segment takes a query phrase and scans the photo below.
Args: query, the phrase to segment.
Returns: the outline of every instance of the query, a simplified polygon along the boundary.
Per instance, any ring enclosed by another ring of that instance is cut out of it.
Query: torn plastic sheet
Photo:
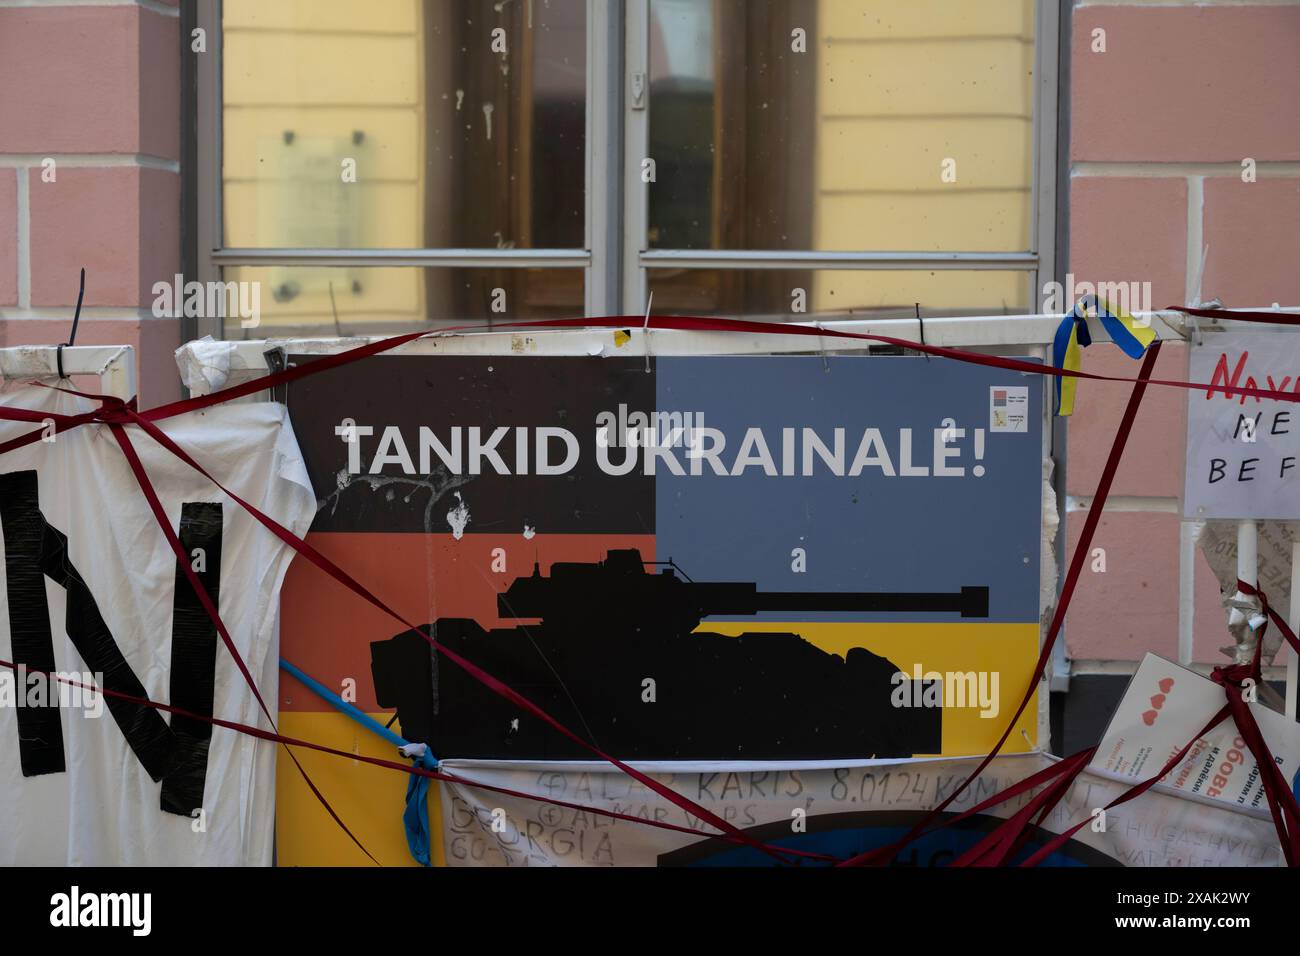
[[[230,376],[232,356],[235,350],[235,343],[231,341],[217,341],[209,335],[182,345],[174,352],[181,381],[187,389],[198,394],[207,394],[224,388]]]

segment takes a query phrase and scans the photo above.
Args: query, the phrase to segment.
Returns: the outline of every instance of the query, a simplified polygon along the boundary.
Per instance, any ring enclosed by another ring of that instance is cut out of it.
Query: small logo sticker
[[[1011,432],[1028,433],[1029,401],[1028,386],[1005,387],[993,385],[990,389],[990,421],[989,428],[991,432]]]

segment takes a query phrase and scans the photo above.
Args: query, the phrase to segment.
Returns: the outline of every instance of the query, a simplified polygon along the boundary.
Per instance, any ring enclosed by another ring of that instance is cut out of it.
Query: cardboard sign
[[[1202,728],[1226,702],[1223,689],[1208,678],[1149,652],[1138,668],[1107,729],[1091,765],[1096,771],[1135,781],[1150,778]],[[1184,759],[1163,779],[1162,784],[1187,795],[1235,807],[1267,811],[1267,803],[1257,764],[1230,716],[1193,745]],[[1300,795],[1300,725],[1259,704],[1248,705],[1282,774]]]
[[[1199,519],[1300,519],[1300,411],[1293,404],[1240,395],[1232,390],[1234,386],[1291,392],[1300,391],[1300,335],[1293,332],[1233,332],[1205,334],[1203,344],[1190,347],[1190,381],[1215,385],[1210,391],[1188,390],[1187,449],[1184,489],[1184,517]]]
[[[700,356],[645,357],[383,356],[313,376],[291,386],[287,403],[319,503],[309,540],[409,618],[606,751],[625,759],[802,761],[983,753],[995,742],[1028,685],[1039,648],[1044,383],[1030,375],[914,357]],[[354,687],[358,706],[388,722],[394,708],[404,738],[428,744],[438,758],[575,760],[591,754],[483,687],[413,633],[399,634],[390,620],[301,561],[292,567],[282,602],[283,656],[330,687]],[[288,676],[281,683],[282,721],[312,740],[335,733],[337,717]],[[295,806],[311,799],[290,771],[279,778],[281,861],[307,862],[289,850],[330,839],[317,827],[309,838],[292,833]],[[1014,751],[1037,743],[1038,707],[1030,704],[1007,745]],[[352,860],[310,849],[314,863]]]

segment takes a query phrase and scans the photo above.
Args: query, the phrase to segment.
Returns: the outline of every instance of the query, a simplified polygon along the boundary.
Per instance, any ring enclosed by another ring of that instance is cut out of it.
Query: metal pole
[[[1258,570],[1257,549],[1257,526],[1254,520],[1241,520],[1238,525],[1238,538],[1237,569],[1238,579],[1253,586],[1257,583]]]
[[[1237,537],[1237,579],[1253,587],[1257,585],[1258,571],[1257,548],[1257,526],[1254,520],[1243,520],[1238,522]],[[1240,628],[1235,632],[1242,635],[1237,642],[1235,664],[1248,664],[1252,659],[1257,638],[1252,619],[1257,615],[1249,615],[1239,607],[1254,605],[1254,599],[1238,590],[1233,597],[1239,606],[1233,608],[1229,616],[1229,629]]]
[[[1189,521],[1180,521],[1179,549],[1180,553],[1179,570],[1178,662],[1184,666],[1190,667],[1194,658],[1195,608],[1195,582],[1196,548],[1193,533],[1193,524]]]

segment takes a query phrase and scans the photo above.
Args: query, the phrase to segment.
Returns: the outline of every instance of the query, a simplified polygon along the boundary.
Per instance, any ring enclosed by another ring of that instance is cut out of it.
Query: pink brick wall
[[[1238,177],[1206,179],[1205,188],[1205,241],[1211,248],[1205,276],[1205,289],[1227,302],[1278,303],[1293,304],[1300,302],[1300,175],[1262,179],[1246,184]],[[1296,28],[1296,55],[1300,58],[1300,24]],[[1300,115],[1300,104],[1295,104],[1293,116]]]
[[[175,3],[0,7],[0,254],[0,345],[52,344],[66,339],[81,266],[87,269],[87,288],[78,343],[131,343],[138,351],[141,404],[149,407],[180,396],[172,353],[180,341],[179,321],[151,315],[153,282],[171,278],[180,268],[180,38]]]
[[[1170,4],[1076,4],[1073,15],[1070,223],[1070,272],[1087,281],[1150,281],[1154,309],[1191,301],[1203,248],[1209,253],[1199,290],[1202,302],[1218,296],[1229,308],[1300,303],[1300,36],[1300,5]],[[1148,650],[1177,657],[1179,524],[1177,513],[1185,423],[1185,397],[1168,389],[1150,389],[1111,494],[1122,497],[1102,520],[1094,546],[1106,548],[1106,574],[1085,571],[1066,626],[1070,656],[1076,659],[1132,661]],[[1068,490],[1080,508],[1094,491],[1128,389],[1122,386],[1088,382],[1080,385],[1079,409],[1070,423]],[[1217,648],[1228,642],[1216,585],[1203,558],[1196,557],[1195,661],[1222,661]],[[1138,366],[1107,345],[1086,351],[1084,369],[1132,376]],[[1185,378],[1186,348],[1166,345],[1156,375]],[[1067,520],[1070,547],[1077,538],[1084,514],[1078,509]],[[1258,181],[1242,182],[1242,160],[1254,159]],[[1104,30],[1105,52],[1093,52],[1097,29]]]
[[[1086,4],[1073,10],[1070,269],[1080,281],[1150,281],[1154,307],[1187,302],[1194,296],[1201,249],[1210,249],[1199,291],[1203,300],[1218,296],[1231,306],[1300,303],[1300,116],[1300,6],[1170,3]],[[172,276],[180,267],[180,21],[170,2],[0,7],[0,312],[0,345],[60,342],[65,337],[79,266],[88,268],[88,289],[80,342],[128,342],[139,349],[142,404],[156,405],[180,393],[170,351],[179,343],[179,322],[150,315],[152,283]],[[1117,479],[1118,510],[1104,520],[1095,546],[1107,548],[1107,577],[1085,573],[1066,631],[1074,658],[1134,660],[1148,647],[1173,654],[1177,638],[1178,523],[1171,512],[1179,493],[1184,417],[1181,395],[1153,388]],[[1070,431],[1069,493],[1080,500],[1092,495],[1126,388],[1086,381]],[[1223,640],[1216,588],[1202,562],[1197,573],[1196,659],[1213,661]],[[1130,375],[1137,366],[1103,345],[1085,352],[1085,368]],[[1186,351],[1167,346],[1158,372],[1171,378],[1185,374]],[[1249,157],[1257,164],[1258,182],[1241,182],[1241,161]],[[41,176],[47,157],[57,164],[53,183]],[[1105,31],[1105,52],[1092,51],[1097,29]],[[1068,536],[1077,535],[1081,512],[1068,520]]]
[[[1293,5],[1240,6],[1234,3],[1197,4],[1174,0],[1159,4],[1076,6],[1074,17],[1072,156],[1078,161],[1237,162],[1244,156],[1282,160],[1300,160],[1300,123],[1294,122],[1300,67],[1296,46],[1300,31],[1300,10]],[[1094,29],[1105,29],[1106,52],[1092,53]]]
[[[0,169],[0,307],[17,305],[18,300],[18,264],[17,191],[17,176]]]

